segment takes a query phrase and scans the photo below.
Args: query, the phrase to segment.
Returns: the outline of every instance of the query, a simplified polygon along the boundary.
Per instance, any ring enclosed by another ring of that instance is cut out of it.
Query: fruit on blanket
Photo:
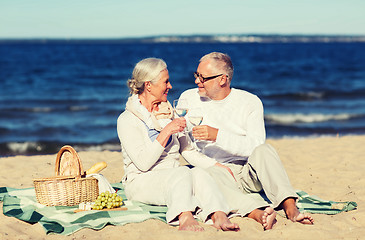
[[[119,207],[124,205],[123,198],[117,195],[117,193],[111,193],[108,191],[100,193],[92,207],[93,210],[101,210],[104,208],[110,209]]]

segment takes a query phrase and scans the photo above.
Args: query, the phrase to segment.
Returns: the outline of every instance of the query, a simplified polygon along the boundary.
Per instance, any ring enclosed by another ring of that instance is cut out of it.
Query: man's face
[[[204,82],[204,83],[201,81],[199,77],[198,77],[194,80],[198,87],[200,97],[209,97],[209,98],[214,100],[221,89],[220,84],[219,86],[219,81],[221,77],[217,77]],[[203,77],[207,77],[214,76],[220,74],[214,69],[212,64],[210,64],[211,60],[207,60],[200,62],[197,69],[197,73]]]

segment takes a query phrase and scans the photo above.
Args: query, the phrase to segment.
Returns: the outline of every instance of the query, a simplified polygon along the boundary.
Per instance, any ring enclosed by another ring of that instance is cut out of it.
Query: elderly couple
[[[229,55],[217,52],[213,52],[202,57],[194,76],[198,88],[187,90],[179,98],[187,100],[188,110],[199,107],[203,116],[202,124],[193,128],[191,138],[184,130],[187,125],[185,118],[174,117],[173,108],[167,100],[168,91],[172,88],[166,63],[162,59],[150,58],[144,59],[137,63],[128,82],[131,94],[126,104],[126,110],[118,117],[118,134],[121,144],[125,173],[123,181],[128,199],[156,205],[167,205],[168,209],[166,217],[168,224],[179,224],[179,230],[204,231],[203,227],[197,222],[197,218],[204,222],[212,223],[215,228],[227,231],[239,231],[239,226],[228,219],[233,216],[249,217],[260,223],[264,230],[271,229],[276,222],[276,209],[283,209],[289,220],[305,224],[313,224],[312,217],[299,211],[296,205],[297,195],[290,182],[279,157],[273,147],[265,143],[265,130],[262,103],[258,97],[245,91],[236,89],[230,87],[233,74],[233,66]],[[192,167],[181,166],[179,161],[180,153]],[[271,202],[272,207],[262,198],[255,193],[263,191]]]

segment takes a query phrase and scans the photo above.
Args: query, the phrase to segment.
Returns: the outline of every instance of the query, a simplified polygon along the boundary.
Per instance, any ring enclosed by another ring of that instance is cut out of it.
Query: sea
[[[64,145],[72,145],[78,150],[103,150],[120,151],[120,146],[116,129],[117,117],[124,111],[129,92],[126,82],[131,75],[134,65],[140,60],[147,57],[156,57],[164,59],[168,65],[172,87],[167,98],[172,102],[185,90],[195,87],[193,73],[197,67],[200,57],[212,51],[226,52],[232,59],[235,69],[231,87],[248,91],[260,97],[264,106],[267,138],[299,138],[354,135],[365,134],[365,42],[325,42],[224,42],[178,42],[174,41],[152,42],[131,41],[125,42],[111,41],[27,41],[0,41],[0,156],[43,154],[55,153]]]

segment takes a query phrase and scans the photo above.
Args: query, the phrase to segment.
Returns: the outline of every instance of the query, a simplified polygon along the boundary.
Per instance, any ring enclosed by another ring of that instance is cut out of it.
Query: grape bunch
[[[117,193],[111,193],[108,191],[100,193],[92,207],[93,210],[101,210],[104,208],[110,209],[119,207],[124,205],[123,198],[117,195]]]

